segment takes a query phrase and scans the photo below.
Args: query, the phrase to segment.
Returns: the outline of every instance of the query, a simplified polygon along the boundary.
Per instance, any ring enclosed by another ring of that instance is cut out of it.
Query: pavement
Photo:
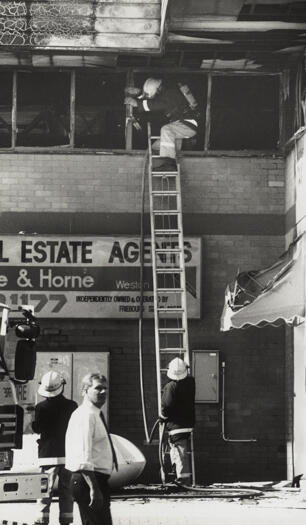
[[[129,494],[120,494],[113,497],[111,506],[114,525],[219,525],[287,525],[291,522],[295,525],[306,525],[306,495],[303,489],[289,487],[281,484],[275,488],[270,485],[251,485],[255,490],[255,496],[249,497],[239,496],[233,485],[221,487],[214,485],[215,492],[209,493],[189,493],[181,492],[170,494],[162,494],[157,490],[149,491],[141,486]],[[35,512],[35,502],[6,502],[0,504],[0,525],[5,521],[9,525],[13,523],[32,525],[34,520]],[[58,503],[56,499],[51,506],[50,525],[58,525]],[[74,525],[82,525],[76,504],[74,510]],[[238,489],[243,491],[244,487],[239,485]]]

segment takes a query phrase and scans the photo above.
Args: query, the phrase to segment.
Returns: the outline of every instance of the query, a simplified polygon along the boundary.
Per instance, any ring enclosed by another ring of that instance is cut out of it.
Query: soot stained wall
[[[197,406],[197,425],[195,433],[196,482],[268,479],[280,479],[286,476],[284,401],[285,380],[284,334],[282,328],[251,329],[222,334],[219,330],[225,287],[234,278],[238,269],[257,269],[272,263],[284,251],[284,165],[282,159],[268,156],[246,157],[229,157],[185,158],[182,163],[182,185],[185,234],[202,237],[202,319],[190,321],[190,349],[212,349],[220,351],[220,360],[225,362],[226,377],[225,394],[225,434],[230,439],[256,439],[256,443],[225,442],[221,435],[221,403],[215,405],[201,404]],[[0,232],[13,235],[21,231],[58,234],[138,234],[143,160],[142,155],[20,154],[1,154]],[[142,449],[149,462],[140,480],[156,482],[159,478],[157,445],[145,446],[140,397],[138,355],[138,321],[114,320],[41,320],[42,332],[38,345],[40,351],[110,351],[110,430],[129,438]],[[157,415],[155,381],[154,329],[152,321],[146,321],[144,328],[144,374],[147,409],[150,429]],[[146,227],[148,232],[148,198],[146,198]]]

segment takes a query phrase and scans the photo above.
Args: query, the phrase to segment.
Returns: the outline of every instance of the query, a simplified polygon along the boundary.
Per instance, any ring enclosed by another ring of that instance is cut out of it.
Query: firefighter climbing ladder
[[[151,240],[153,281],[155,338],[157,382],[158,409],[161,414],[161,399],[162,389],[166,381],[167,363],[176,356],[182,358],[189,366],[190,360],[188,338],[186,287],[184,255],[184,246],[180,173],[180,167],[179,162],[175,171],[156,171],[155,166],[156,161],[160,156],[152,151],[152,144],[160,137],[152,136],[150,125],[148,124],[149,181]],[[192,482],[195,483],[195,477],[193,439],[193,434],[190,441],[190,446]]]

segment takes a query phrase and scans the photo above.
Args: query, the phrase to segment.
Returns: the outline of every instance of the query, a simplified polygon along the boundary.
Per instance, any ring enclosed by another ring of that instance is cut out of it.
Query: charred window
[[[11,147],[12,116],[12,90],[13,74],[9,72],[1,72],[0,79],[1,86],[0,95],[0,147]]]
[[[79,148],[125,148],[125,131],[124,127],[125,121],[124,91],[125,83],[125,74],[86,73],[78,73],[76,76],[75,121],[75,146]]]
[[[235,150],[250,149],[271,150],[277,147],[279,132],[279,82],[278,77],[271,76],[245,77],[241,76],[231,77],[221,77],[214,76],[212,85],[210,150]]]
[[[182,150],[187,150],[202,151],[204,146],[205,114],[207,91],[207,77],[201,74],[183,73],[157,73],[153,75],[150,72],[146,74],[143,73],[135,75],[135,86],[142,87],[146,79],[151,76],[162,79],[165,86],[180,83],[188,86],[193,96],[197,102],[199,110],[198,120],[198,131],[195,137],[184,141],[183,142]],[[152,135],[160,135],[160,126],[168,122],[167,117],[162,114],[146,113],[140,114],[140,123],[142,127],[141,132],[135,130],[133,134],[133,149],[146,149],[148,146],[147,142],[146,123],[150,119],[151,125]]]
[[[169,121],[169,115],[146,112],[140,113],[134,109],[133,114],[139,121],[141,129],[132,126],[124,101],[128,74],[136,86],[141,88],[148,77],[161,78],[165,86],[181,83],[187,85],[198,104],[197,118],[198,128],[196,136],[183,141],[182,150],[198,152],[220,150],[275,150],[279,145],[279,75],[243,74],[181,70],[153,69],[143,67],[134,72],[130,70],[76,71],[5,71],[1,74],[0,109],[0,148],[15,147],[57,147],[108,149],[147,149],[147,121],[150,117],[152,135],[158,136],[162,125]],[[287,126],[285,136],[292,134],[293,122],[289,122],[295,98],[291,94],[283,106],[283,127]],[[289,86],[289,93],[295,93],[293,80]]]
[[[53,146],[69,144],[70,122],[70,75],[65,73],[36,72],[34,73],[18,73],[17,108],[17,146]]]

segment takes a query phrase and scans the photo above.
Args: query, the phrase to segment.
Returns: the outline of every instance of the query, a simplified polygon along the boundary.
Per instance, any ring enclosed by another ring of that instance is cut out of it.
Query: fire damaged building
[[[109,379],[108,415],[111,432],[127,438],[141,450],[147,462],[139,481],[155,483],[160,479],[158,431],[149,444],[148,435],[159,415],[159,373],[167,364],[157,359],[156,340],[162,331],[171,359],[179,354],[173,341],[177,309],[173,304],[169,275],[160,286],[156,275],[169,273],[178,252],[184,260],[185,279],[176,286],[186,316],[179,328],[188,347],[190,371],[196,382],[196,423],[193,434],[194,475],[196,483],[293,479],[306,472],[305,305],[305,92],[306,5],[304,0],[132,0],[49,0],[21,1],[0,0],[0,233],[0,303],[32,305],[40,324],[35,379],[18,387],[17,396],[25,411],[24,433],[29,434],[38,380],[51,366],[61,371],[66,377],[66,393],[80,403],[80,379],[90,369],[102,369]],[[174,191],[169,178],[161,176],[168,205],[155,232],[152,204],[158,192],[149,184],[151,137],[160,135],[161,117],[153,115],[149,126],[124,99],[130,87],[142,89],[148,77],[187,86],[197,103],[198,127],[196,135],[184,140],[177,156],[181,186]],[[170,315],[171,328],[156,328],[156,310]],[[167,237],[175,228],[183,233],[177,243]],[[172,201],[179,194],[178,212]],[[157,298],[155,287],[164,290]],[[181,269],[175,266],[174,280]],[[172,216],[179,222],[173,227]]]

